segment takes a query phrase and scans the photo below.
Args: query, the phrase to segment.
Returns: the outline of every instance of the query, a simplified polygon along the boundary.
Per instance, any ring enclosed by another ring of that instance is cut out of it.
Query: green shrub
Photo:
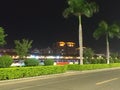
[[[104,57],[103,59],[100,59],[100,64],[104,64],[108,62],[107,61]]]
[[[109,68],[116,67],[120,67],[120,63],[114,63],[110,64],[88,64],[84,65],[86,64],[82,65],[68,65],[68,70],[76,70],[80,71],[85,70],[91,70],[98,69]]]
[[[120,63],[120,59],[114,59],[114,63]]]
[[[110,58],[110,63],[120,63],[120,59],[118,58]]]
[[[98,64],[99,60],[98,62],[98,59],[94,58],[96,59],[92,59],[91,62],[91,64]]]
[[[26,67],[27,66],[38,66],[39,64],[39,60],[32,58],[33,59],[28,59],[24,61]]]
[[[0,68],[0,80],[13,79],[22,78],[26,77],[30,77],[44,75],[55,74],[59,73],[63,73],[67,71],[67,66],[36,66],[34,67],[21,67],[7,68]]]
[[[107,63],[105,58],[98,58],[100,59],[95,58],[91,60],[91,64],[103,64]]]
[[[90,64],[91,63],[88,58],[84,58],[83,61],[84,64]]]
[[[53,65],[54,64],[54,60],[50,59],[46,59],[45,61],[44,59],[44,65],[46,66]]]
[[[13,61],[12,57],[11,57],[7,55],[3,55],[5,56],[1,56],[0,59],[0,68],[5,68],[10,67],[13,62]]]

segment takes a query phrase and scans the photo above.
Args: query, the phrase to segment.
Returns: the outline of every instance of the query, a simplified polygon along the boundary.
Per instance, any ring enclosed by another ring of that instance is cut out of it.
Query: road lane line
[[[100,85],[106,83],[119,79],[120,78],[114,78],[112,79],[111,79],[103,81],[96,83],[96,85]]]

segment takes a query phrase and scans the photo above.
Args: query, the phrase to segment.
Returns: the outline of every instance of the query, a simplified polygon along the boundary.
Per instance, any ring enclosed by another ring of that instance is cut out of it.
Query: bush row
[[[120,67],[120,63],[115,63],[111,64],[94,64],[78,65],[74,65],[76,64],[72,65],[58,66],[42,66],[26,67],[21,67],[5,68],[0,68],[0,80],[16,79],[19,78],[30,77],[44,75],[52,74],[63,73],[67,71],[68,70],[81,70],[79,71],[86,70],[100,69],[105,68]]]
[[[0,56],[0,68],[5,68],[10,67],[13,62],[12,56],[11,58],[9,55],[2,55],[4,56]],[[39,66],[40,64],[39,60],[34,58],[32,58],[24,60],[25,66]],[[49,66],[54,64],[54,60],[50,59],[46,59],[44,62],[45,67],[46,66]]]
[[[84,61],[84,64],[106,64],[107,62],[106,58],[104,57],[100,57],[102,58],[93,58],[95,59],[90,58],[86,58],[82,61]],[[120,58],[110,58],[110,63],[120,63]]]
[[[39,66],[40,64],[38,59],[32,58],[30,59],[28,59],[24,60],[25,66]],[[54,64],[54,60],[52,59],[46,59],[44,62],[45,67],[46,66],[49,66]]]
[[[75,65],[68,65],[68,70],[82,70],[80,71],[85,70],[91,70],[98,69],[109,68],[116,67],[120,67],[120,63],[114,63],[110,64],[92,64],[78,65],[73,64]]]
[[[0,68],[0,80],[14,79],[28,77],[36,76],[45,75],[52,74],[63,73],[67,71],[67,66],[35,66],[33,67],[21,67],[7,68]]]

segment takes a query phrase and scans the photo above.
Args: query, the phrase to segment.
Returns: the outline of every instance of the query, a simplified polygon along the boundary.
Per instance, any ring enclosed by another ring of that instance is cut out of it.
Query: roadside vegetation
[[[45,75],[55,74],[64,73],[70,70],[75,71],[91,70],[99,69],[110,68],[116,67],[120,67],[120,63],[112,63],[110,64],[87,64],[81,65],[75,64],[69,65],[71,64],[67,65],[54,65],[44,66],[46,65],[40,66],[42,65],[36,66],[31,66],[17,67],[1,68],[0,69],[0,80],[4,80],[15,79],[22,78],[31,77]]]
[[[93,53],[91,49],[86,50],[88,51],[86,55],[85,53],[86,58],[85,59],[89,56],[88,60],[86,60],[87,62],[86,64],[82,65],[75,64],[69,65],[71,64],[65,65],[54,65],[54,60],[52,59],[48,59],[44,61],[44,65],[40,65],[40,64],[39,60],[32,58],[34,59],[26,59],[24,60],[25,66],[19,67],[12,67],[11,65],[13,61],[13,60],[10,56],[6,55],[1,56],[0,59],[0,80],[5,80],[14,79],[30,77],[45,75],[53,74],[64,73],[68,71],[69,70],[81,71],[85,70],[89,70],[100,69],[107,68],[120,67],[120,59],[115,57],[113,57],[117,55],[115,54],[112,55],[114,56],[111,58],[111,62],[110,64],[106,64],[106,59],[101,57],[99,58],[95,58],[90,60],[90,57],[93,56]],[[92,52],[92,54],[88,54],[91,52]]]
[[[5,68],[10,67],[13,62],[13,60],[10,56],[6,55],[4,55],[0,57],[0,68]]]
[[[27,66],[38,66],[39,64],[39,60],[38,59],[30,58],[32,59],[26,59],[24,62],[26,67]]]
[[[35,67],[31,66],[33,67],[18,67],[4,68],[0,68],[0,80],[4,80],[15,79],[29,77],[38,76],[43,75],[54,74],[63,73],[67,71],[67,66],[33,66]]]
[[[44,60],[44,65],[40,65],[40,61],[36,59],[27,59],[26,57],[28,54],[29,50],[32,46],[32,40],[23,39],[21,40],[16,40],[14,41],[15,45],[15,51],[19,57],[19,60],[23,60],[25,64],[25,66],[17,67],[12,67],[11,64],[13,63],[13,59],[10,56],[6,55],[1,55],[0,58],[0,80],[5,80],[22,78],[29,77],[44,75],[53,74],[63,73],[68,71],[69,70],[78,70],[76,71],[89,70],[100,69],[107,68],[120,67],[120,58],[118,54],[116,53],[110,53],[109,42],[109,38],[111,38],[115,37],[120,38],[120,29],[119,25],[115,24],[109,25],[104,21],[100,22],[98,27],[93,34],[93,36],[97,39],[104,35],[105,37],[106,35],[106,49],[107,55],[98,57],[99,56],[95,56],[95,52],[90,48],[87,48],[83,49],[84,44],[83,46],[82,27],[82,17],[83,15],[89,18],[89,17],[93,16],[94,13],[98,12],[98,5],[94,2],[88,2],[84,0],[67,0],[68,4],[68,6],[64,11],[63,13],[64,17],[69,17],[67,16],[75,15],[78,19],[78,28],[79,34],[78,32],[79,40],[79,55],[80,59],[78,64],[82,64],[81,65],[73,64],[72,65],[68,64],[69,62],[66,63],[68,65],[64,65],[65,63],[58,63],[60,64],[58,65],[54,65],[54,60],[50,59],[48,59]],[[0,28],[0,46],[2,46],[6,44],[5,37],[8,35],[6,34],[5,34],[4,30],[1,26]]]
[[[13,61],[11,57],[6,55],[5,56],[1,56],[0,59],[0,80],[4,80],[15,79],[22,78],[31,77],[45,75],[53,74],[64,73],[70,70],[78,71],[89,70],[102,69],[107,68],[120,67],[120,63],[114,63],[106,64],[107,63],[103,61],[106,59],[101,60],[103,59],[91,59],[90,62],[92,62],[95,64],[89,63],[83,65],[73,64],[69,65],[71,64],[65,65],[53,65],[54,60],[50,59],[44,61],[44,65],[40,65],[38,60],[36,59],[28,59],[24,60],[25,64],[25,66],[19,67],[13,67],[9,65],[11,65]],[[120,59],[118,59],[114,58],[113,60],[112,58],[112,62],[115,62],[117,60],[120,62]],[[86,61],[88,62],[90,60]]]
[[[68,68],[66,69],[71,70],[77,70],[78,71],[89,70],[102,69],[107,68],[120,67],[120,63],[113,63],[109,64],[91,64],[77,65],[68,65]]]

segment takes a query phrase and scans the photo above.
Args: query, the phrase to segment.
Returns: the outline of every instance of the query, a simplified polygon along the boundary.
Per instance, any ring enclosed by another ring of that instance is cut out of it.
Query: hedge
[[[4,80],[15,79],[19,78],[30,77],[44,75],[52,74],[63,73],[67,71],[67,66],[38,66],[34,67],[21,67],[7,68],[0,68],[0,80]]]
[[[91,70],[98,69],[109,68],[116,67],[120,67],[120,63],[114,63],[110,64],[89,64],[79,65],[73,64],[75,65],[68,65],[68,70],[81,70],[79,71],[86,70]]]
[[[0,56],[0,68],[5,68],[10,67],[13,62],[12,56],[11,58],[9,55],[2,55],[4,56]]]
[[[49,66],[54,64],[54,60],[52,59],[46,59],[45,61],[44,59],[44,64],[45,66]]]
[[[78,65],[74,64],[72,65],[56,66],[42,66],[26,67],[20,67],[4,68],[0,68],[0,80],[4,80],[15,79],[19,78],[30,77],[44,75],[52,74],[63,73],[67,71],[68,70],[81,70],[79,71],[86,70],[91,70],[98,69],[109,68],[116,67],[120,67],[120,63],[114,63],[110,64],[90,64]]]
[[[38,66],[39,64],[39,60],[33,58],[29,58],[31,59],[28,59],[24,61],[26,67],[27,66]]]

